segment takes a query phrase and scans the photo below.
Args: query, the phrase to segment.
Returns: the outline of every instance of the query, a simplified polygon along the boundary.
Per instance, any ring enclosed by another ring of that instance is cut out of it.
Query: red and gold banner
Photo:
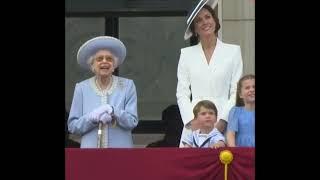
[[[65,168],[66,180],[99,180],[103,179],[120,180],[126,180],[130,179],[135,180],[204,180],[224,180],[225,164],[223,164],[219,153],[224,150],[229,150],[232,154],[232,161],[227,164],[227,180],[255,180],[255,148],[238,148],[222,148],[218,149],[202,148],[143,148],[121,149],[89,149],[65,148]]]

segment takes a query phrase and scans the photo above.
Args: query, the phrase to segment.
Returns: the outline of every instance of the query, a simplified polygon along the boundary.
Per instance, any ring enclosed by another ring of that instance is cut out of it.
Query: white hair
[[[96,52],[95,54],[89,57],[87,61],[87,63],[90,67],[91,70],[94,74],[93,63],[95,58]],[[111,52],[111,53],[113,57],[114,67],[117,67],[119,60],[119,58],[115,56],[112,52],[107,49],[106,50],[110,52]]]

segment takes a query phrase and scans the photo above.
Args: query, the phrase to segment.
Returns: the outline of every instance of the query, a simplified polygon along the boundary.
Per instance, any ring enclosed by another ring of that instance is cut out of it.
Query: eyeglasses
[[[102,62],[105,58],[107,62],[113,62],[114,60],[115,59],[111,56],[97,56],[99,57],[95,57],[95,60],[98,62]]]

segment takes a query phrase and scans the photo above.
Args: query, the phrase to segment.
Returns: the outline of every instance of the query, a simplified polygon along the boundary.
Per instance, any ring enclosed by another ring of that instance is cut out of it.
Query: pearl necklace
[[[97,87],[99,92],[100,92],[102,96],[106,96],[108,91],[110,88],[113,82],[113,79],[111,75],[110,81],[105,89],[103,91],[98,82],[98,80],[95,76],[95,81],[96,87]]]

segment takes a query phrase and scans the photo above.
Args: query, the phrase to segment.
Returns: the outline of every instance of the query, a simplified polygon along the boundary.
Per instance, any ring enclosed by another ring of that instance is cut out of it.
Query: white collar
[[[111,85],[109,89],[104,90],[100,91],[96,84],[95,79],[96,79],[95,76],[91,78],[90,79],[90,84],[93,89],[97,95],[102,96],[104,96],[111,95],[118,85],[118,77],[113,75],[112,74],[111,81]]]

